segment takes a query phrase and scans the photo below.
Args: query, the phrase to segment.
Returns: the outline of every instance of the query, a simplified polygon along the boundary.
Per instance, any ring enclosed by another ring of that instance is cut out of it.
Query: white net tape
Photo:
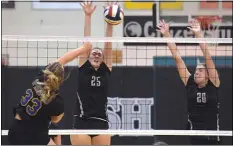
[[[96,135],[103,134],[114,135],[137,136],[151,136],[155,135],[159,136],[160,135],[164,135],[189,136],[232,136],[232,131],[220,131],[202,130],[50,130],[49,133],[51,135],[79,135],[83,134]],[[8,135],[8,130],[2,130],[2,135]]]
[[[56,42],[94,42],[99,43],[110,42],[123,43],[121,42],[139,43],[141,42],[146,43],[144,42],[151,43],[165,43],[169,42],[182,43],[218,43],[227,44],[232,43],[232,38],[164,38],[144,37],[98,37],[76,37],[48,36],[21,36],[7,35],[3,35],[2,38],[3,41],[26,41],[31,42],[29,41],[39,42],[43,41]]]

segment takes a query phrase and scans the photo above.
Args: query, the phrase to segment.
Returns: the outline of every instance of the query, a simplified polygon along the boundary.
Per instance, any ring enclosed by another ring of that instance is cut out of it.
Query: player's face
[[[90,54],[89,60],[91,64],[94,68],[99,68],[100,65],[103,61],[103,52],[99,49],[93,49]]]
[[[197,85],[205,83],[206,79],[208,79],[208,75],[206,67],[203,65],[198,65],[196,68],[196,70],[194,76],[194,77],[196,84],[199,84]]]

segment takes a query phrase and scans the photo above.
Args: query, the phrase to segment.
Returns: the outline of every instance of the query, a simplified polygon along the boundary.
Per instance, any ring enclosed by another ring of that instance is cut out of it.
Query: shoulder
[[[194,75],[192,73],[188,78],[187,82],[186,87],[189,87],[196,86],[196,84],[194,80]]]
[[[215,86],[213,82],[209,79],[207,85],[207,86],[212,87],[218,89],[219,87],[220,86]]]
[[[91,67],[91,65],[88,59],[84,64],[79,67],[79,71],[80,70],[86,69]]]
[[[111,75],[111,72],[107,65],[103,62],[104,63],[101,63],[100,67],[100,71],[105,74],[108,73],[106,74]]]
[[[51,104],[62,105],[64,105],[64,100],[59,93],[58,93],[54,99],[54,100],[51,101]]]
[[[56,116],[62,114],[64,111],[64,101],[62,97],[58,94],[48,105],[49,108],[48,111],[49,109],[48,113],[49,112],[51,116]]]

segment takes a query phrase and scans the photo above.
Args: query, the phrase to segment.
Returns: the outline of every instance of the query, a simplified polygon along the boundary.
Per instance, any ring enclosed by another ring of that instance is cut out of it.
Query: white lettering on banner
[[[132,36],[136,37],[140,37],[142,34],[142,29],[141,25],[137,22],[133,21],[131,21],[127,23],[124,28],[124,32],[125,36],[130,37],[134,37]]]
[[[138,130],[136,129],[145,130],[150,130],[152,125],[151,124],[151,108],[154,104],[154,98],[108,98],[108,113],[110,124],[109,122],[110,129],[114,129],[131,130]],[[137,109],[134,108],[137,107]]]
[[[184,28],[183,32],[184,38],[188,38],[193,37],[193,35],[192,31],[186,30]]]
[[[156,37],[161,37],[161,33],[159,32],[154,30],[153,26],[153,22],[150,20],[143,23],[132,21],[128,22],[124,27],[124,32],[125,36],[130,37],[138,37],[142,36],[147,37],[153,37],[158,36]],[[219,27],[219,26],[213,29],[203,30],[202,34],[203,33],[205,37],[213,38],[231,38],[232,32],[231,28],[227,27]],[[189,38],[194,37],[192,32],[185,27],[183,26],[171,26],[170,30],[171,36],[178,38]],[[142,30],[143,28],[143,32]]]
[[[108,98],[108,116],[110,123],[109,121],[109,125],[110,129],[121,129],[121,119],[119,115],[116,113],[120,112],[120,106],[118,98]]]
[[[147,21],[144,26],[144,36],[147,37],[155,37],[156,35],[154,31],[149,32],[151,31],[149,31],[151,27],[151,30],[153,30],[153,25],[152,21]],[[149,33],[150,33],[150,34],[149,35]]]

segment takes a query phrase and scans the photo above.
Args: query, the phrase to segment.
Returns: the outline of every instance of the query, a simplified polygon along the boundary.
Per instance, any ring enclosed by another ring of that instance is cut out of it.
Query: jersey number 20
[[[197,93],[197,102],[200,103],[206,103],[206,93]]]
[[[22,96],[21,101],[21,105],[26,107],[26,111],[28,115],[29,114],[31,116],[35,116],[42,106],[42,105],[41,101],[37,98],[34,98],[33,92],[32,89],[27,89],[26,92],[26,96]],[[29,103],[30,102],[33,104],[29,105]]]

